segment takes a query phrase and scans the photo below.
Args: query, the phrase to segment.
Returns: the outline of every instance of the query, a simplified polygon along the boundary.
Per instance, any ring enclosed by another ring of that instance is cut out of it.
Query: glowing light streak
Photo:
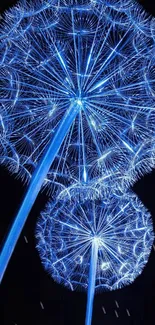
[[[91,325],[92,321],[93,304],[95,292],[95,291],[96,273],[98,256],[98,242],[94,240],[92,241],[91,256],[89,270],[89,281],[88,286],[87,301],[86,318],[85,325]]]
[[[69,130],[72,123],[79,111],[80,107],[76,103],[75,105],[71,104],[66,114],[61,122],[59,127],[47,150],[39,164],[33,176],[29,187],[21,206],[13,224],[3,247],[0,257],[0,282],[2,279],[5,271],[10,259],[15,247],[17,241],[23,228],[29,213],[33,205],[42,185],[44,180],[53,161],[65,137]]]
[[[122,140],[123,143],[127,149],[129,149],[133,154],[134,152],[134,151],[131,147],[127,142]]]

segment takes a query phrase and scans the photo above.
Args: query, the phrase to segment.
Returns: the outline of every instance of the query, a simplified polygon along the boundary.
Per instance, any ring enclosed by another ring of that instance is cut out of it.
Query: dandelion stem
[[[60,148],[62,143],[81,107],[82,106],[76,101],[71,104],[65,115],[62,120],[53,138],[38,165],[32,177],[31,181],[20,208],[14,221],[12,225],[9,233],[2,249],[0,257],[0,283],[2,279],[17,242],[21,233],[30,211],[35,201],[52,163],[54,160]]]
[[[94,240],[93,242],[92,240],[91,256],[90,260],[89,277],[88,288],[87,299],[87,303],[86,316],[85,325],[91,325],[92,319],[93,308],[93,304],[95,292],[96,273],[97,268],[98,250],[98,243]]]

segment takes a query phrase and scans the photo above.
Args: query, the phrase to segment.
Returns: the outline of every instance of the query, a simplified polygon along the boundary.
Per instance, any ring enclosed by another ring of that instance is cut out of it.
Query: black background
[[[40,193],[30,214],[7,269],[0,288],[0,325],[77,325],[84,325],[86,300],[86,294],[82,292],[71,292],[61,286],[56,284],[44,270],[41,264],[35,245],[34,231],[37,218],[44,207],[47,200],[45,193]],[[144,325],[155,325],[155,252],[153,247],[149,261],[143,272],[132,285],[123,289],[114,292],[102,293],[95,296],[93,319],[93,325]],[[10,175],[4,167],[0,167],[0,242],[3,243],[7,232],[11,225],[13,218],[17,211],[25,191],[25,187],[22,185],[21,181]],[[135,184],[133,189],[152,214],[155,230],[155,170],[152,173],[145,176]],[[155,0],[139,0],[145,10],[149,12],[155,16]],[[16,2],[15,1],[0,1],[0,12],[2,12]],[[118,315],[116,318],[116,311]]]

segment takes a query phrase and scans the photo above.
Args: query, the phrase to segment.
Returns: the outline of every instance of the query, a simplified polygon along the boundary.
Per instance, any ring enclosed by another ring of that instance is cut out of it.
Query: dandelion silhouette
[[[41,215],[38,221],[36,230],[37,246],[43,264],[46,269],[58,283],[62,283],[72,290],[80,286],[84,289],[88,289],[88,277],[91,251],[94,241],[98,248],[97,268],[96,285],[96,289],[114,290],[132,282],[141,273],[143,268],[147,262],[153,242],[153,228],[150,214],[146,210],[143,205],[132,192],[127,191],[120,199],[111,195],[111,200],[106,203],[100,200],[85,200],[78,202],[73,198],[70,200],[60,200],[53,203],[48,203],[46,209]]]
[[[88,290],[88,298],[86,320],[86,325],[91,323],[90,316],[92,312],[92,302],[95,291],[118,289],[133,282],[137,276],[141,273],[148,260],[154,237],[151,217],[142,204],[133,193],[128,191],[124,194],[120,193],[121,198],[115,197],[111,190],[106,203],[101,200],[84,200],[79,202],[73,197],[69,200],[60,200],[53,204],[48,203],[46,209],[41,215],[38,221],[36,230],[37,246],[42,262],[45,268],[55,281],[64,285],[71,290],[78,288]]]
[[[66,126],[55,152],[53,162],[49,161],[48,174],[43,176],[44,185],[53,190],[53,183],[58,186],[58,191],[62,190],[63,185],[68,186],[77,182],[95,181],[110,172],[112,177],[117,172],[125,173],[126,169],[132,172],[129,183],[134,182],[138,176],[138,172],[146,172],[154,165],[152,141],[154,137],[155,119],[154,106],[154,52],[151,23],[147,16],[138,11],[139,7],[135,7],[135,3],[129,1],[123,5],[123,1],[107,1],[91,2],[87,1],[63,2],[57,3],[52,1],[47,4],[38,3],[28,6],[15,8],[6,14],[6,21],[1,29],[1,119],[2,149],[1,162],[7,165],[10,171],[15,173],[26,181],[30,179],[45,151],[55,137],[59,128]],[[146,155],[147,162],[142,164],[141,157]]]
[[[0,80],[1,85],[0,94],[0,113],[1,151],[0,162],[8,167],[10,171],[30,183],[27,192],[3,248],[0,260],[0,278],[2,278],[17,241],[33,204],[41,188],[47,188],[54,198],[58,197],[66,199],[70,195],[79,193],[87,199],[101,197],[112,187],[114,192],[119,188],[124,189],[134,182],[139,176],[151,170],[154,165],[154,137],[155,119],[154,86],[155,82],[154,45],[154,21],[146,15],[136,3],[130,0],[76,1],[53,1],[23,3],[23,7],[19,5],[6,13],[5,21],[1,26],[0,49]]]

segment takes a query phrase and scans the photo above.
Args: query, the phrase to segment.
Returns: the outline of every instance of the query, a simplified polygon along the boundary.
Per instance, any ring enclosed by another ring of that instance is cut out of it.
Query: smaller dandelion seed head
[[[42,262],[45,268],[56,281],[63,284],[71,289],[80,288],[87,289],[88,285],[89,270],[91,251],[92,246],[95,245],[97,254],[96,289],[109,290],[114,290],[133,282],[136,277],[141,273],[148,260],[150,252],[154,239],[153,228],[150,215],[133,192],[128,191],[120,196],[116,196],[111,191],[111,196],[110,200],[84,200],[80,202],[74,198],[57,201],[53,204],[48,204],[47,209],[43,212],[38,221],[36,230],[37,246]]]

